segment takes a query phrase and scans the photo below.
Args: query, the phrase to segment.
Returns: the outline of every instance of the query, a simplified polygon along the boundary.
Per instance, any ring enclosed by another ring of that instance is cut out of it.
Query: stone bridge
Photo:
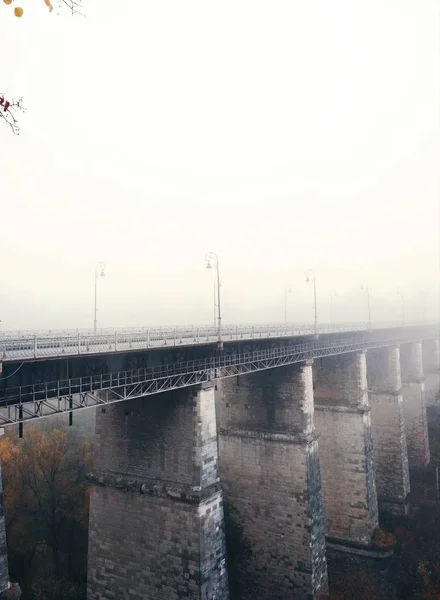
[[[378,515],[406,513],[412,472],[425,467],[429,461],[426,407],[436,404],[440,385],[439,333],[435,327],[417,327],[378,331],[296,337],[225,342],[223,353],[212,348],[152,350],[106,357],[94,365],[95,358],[58,358],[26,364],[14,375],[17,363],[3,364],[8,383],[0,388],[4,424],[86,407],[86,402],[72,399],[72,392],[97,405],[95,471],[88,476],[92,484],[89,538],[88,600],[177,600],[181,598],[220,600],[320,599],[327,593],[327,555],[354,553],[367,556],[374,552],[373,535],[380,524]],[[7,583],[7,565],[4,545],[1,585]],[[70,395],[64,379],[49,378],[51,374],[65,375],[69,368]],[[137,368],[117,377],[112,370],[129,366]],[[90,390],[74,387],[72,373]],[[42,398],[42,380],[46,385],[46,398]]]

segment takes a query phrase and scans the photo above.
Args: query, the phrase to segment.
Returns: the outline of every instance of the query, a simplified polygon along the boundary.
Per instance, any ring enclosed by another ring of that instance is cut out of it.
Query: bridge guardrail
[[[158,328],[125,333],[116,331],[102,334],[82,333],[54,336],[41,335],[8,337],[0,338],[0,360],[7,361],[20,359],[49,358],[60,356],[68,356],[107,353],[165,347],[171,347],[215,343],[218,339],[218,329],[212,325],[207,327],[194,327]],[[222,338],[224,342],[233,341],[314,335],[315,331],[313,326],[309,325],[285,324],[270,324],[266,325],[248,325],[226,326],[222,329]],[[362,332],[367,330],[366,324],[351,324],[344,326],[336,326],[323,325],[318,328],[318,334],[337,333],[346,333],[356,331]],[[387,327],[397,327],[393,324]]]
[[[21,422],[104,403],[111,403],[189,386],[202,382],[300,362],[314,358],[364,350],[399,343],[411,342],[419,337],[415,334],[402,337],[399,331],[394,335],[384,336],[373,339],[369,337],[355,338],[342,337],[238,354],[224,354],[204,359],[183,362],[148,368],[80,377],[3,389],[0,393],[0,424],[4,425]],[[100,397],[99,392],[111,391],[110,396]]]

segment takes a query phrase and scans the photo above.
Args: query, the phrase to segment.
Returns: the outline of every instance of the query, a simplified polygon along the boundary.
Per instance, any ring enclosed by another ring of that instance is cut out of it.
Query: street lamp
[[[314,296],[314,323],[315,335],[317,338],[318,334],[318,330],[317,311],[317,304],[316,283],[316,279],[315,274],[313,270],[309,270],[305,271],[306,282],[313,282]]]
[[[334,308],[334,300],[337,296],[337,293],[335,292],[331,292],[329,296],[329,303],[330,305],[329,309],[330,323],[330,328],[334,327],[333,326]]]
[[[371,313],[370,296],[369,287],[368,284],[366,286],[362,285],[360,289],[366,291],[367,300],[368,316],[368,328],[371,333],[372,329]]]
[[[398,294],[401,298],[401,302],[402,318],[402,326],[405,326],[405,304],[403,291],[399,290],[398,292],[397,290],[397,296]]]
[[[217,296],[216,283],[214,279],[213,292],[213,319],[214,327],[216,326],[217,322]]]
[[[292,292],[291,287],[289,286],[285,286],[284,291],[284,321],[286,325],[287,323],[287,294],[291,294]]]
[[[105,275],[105,270],[106,266],[104,262],[98,262],[95,268],[95,277],[94,300],[94,333],[97,334],[97,284],[98,278],[103,278]]]
[[[220,281],[219,260],[217,254],[213,252],[209,252],[204,256],[207,263],[206,267],[209,269],[212,268],[216,268],[217,282],[217,291],[218,327],[218,347],[221,351],[223,348],[221,329],[221,312],[220,289]]]

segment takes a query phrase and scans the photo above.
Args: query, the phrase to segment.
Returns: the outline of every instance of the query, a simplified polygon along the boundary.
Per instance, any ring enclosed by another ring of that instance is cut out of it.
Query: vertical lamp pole
[[[205,259],[207,262],[206,268],[216,268],[217,282],[217,291],[218,327],[218,347],[221,351],[223,348],[222,336],[221,327],[221,310],[220,287],[220,281],[219,260],[217,254],[213,252],[210,252],[205,255]]]
[[[216,295],[217,297],[216,284],[214,280],[213,291],[213,319],[214,327],[216,326],[217,320],[217,304]]]
[[[287,295],[291,293],[292,291],[290,286],[285,286],[284,291],[284,323],[287,324]]]
[[[94,300],[94,333],[97,334],[97,284],[98,278],[105,276],[105,270],[106,266],[104,262],[98,262],[95,268],[95,277]]]
[[[368,316],[368,329],[371,333],[372,329],[371,311],[370,298],[369,285],[363,286],[362,284],[361,289],[366,291],[367,300]]]
[[[333,327],[334,323],[334,301],[337,296],[337,292],[331,292],[329,297],[330,307],[330,312],[329,310],[330,316],[330,331]]]
[[[401,301],[402,319],[402,326],[405,326],[405,308],[404,295],[402,290],[400,290],[396,293],[401,296]]]
[[[316,279],[315,274],[313,270],[309,270],[305,271],[306,282],[310,282],[311,281],[313,282],[314,296],[314,325],[315,335],[317,338],[318,334],[318,330],[317,309],[317,304],[316,283]]]

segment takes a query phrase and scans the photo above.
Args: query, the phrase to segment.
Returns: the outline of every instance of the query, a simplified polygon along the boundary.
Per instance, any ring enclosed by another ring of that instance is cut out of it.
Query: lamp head
[[[306,276],[306,281],[307,283],[315,280],[315,275],[313,271],[312,270],[308,270],[304,272],[305,278]]]
[[[208,259],[206,267],[207,269],[211,269],[212,268],[211,259]]]
[[[97,264],[95,270],[95,274],[96,278],[101,277],[101,278],[105,276],[105,270],[106,266],[104,262],[101,262]]]

